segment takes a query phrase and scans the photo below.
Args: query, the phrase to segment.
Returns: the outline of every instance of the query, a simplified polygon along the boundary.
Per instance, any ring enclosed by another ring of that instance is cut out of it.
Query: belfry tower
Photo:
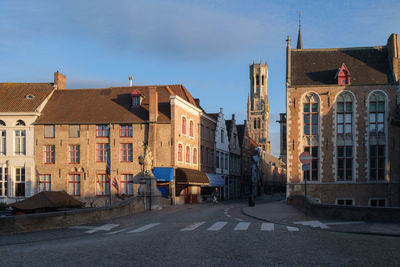
[[[271,149],[269,137],[269,103],[267,93],[268,67],[268,63],[263,64],[260,60],[261,63],[255,64],[253,60],[253,64],[250,64],[249,68],[250,72],[250,93],[248,97],[248,103],[247,112],[249,135],[255,141],[262,146],[263,150],[270,153]]]

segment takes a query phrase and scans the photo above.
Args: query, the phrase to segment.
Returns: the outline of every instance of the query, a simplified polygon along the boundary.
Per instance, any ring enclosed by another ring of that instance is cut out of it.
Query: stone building
[[[240,182],[240,196],[248,196],[251,192],[252,185],[251,174],[252,176],[251,169],[251,159],[253,152],[254,148],[250,144],[250,139],[248,134],[247,121],[245,120],[243,125],[237,125],[237,129],[240,148],[240,177],[241,175]]]
[[[287,43],[286,117],[287,125],[287,196],[304,194],[304,180],[307,179],[307,190],[310,200],[327,204],[369,206],[400,206],[399,183],[399,129],[389,124],[398,104],[399,56],[398,35],[392,34],[383,46],[347,48],[319,49],[303,49],[301,44],[300,49],[291,49],[289,37]],[[303,171],[298,156],[304,151],[310,152],[312,160],[308,171]]]
[[[286,151],[287,147],[287,143],[286,139],[287,135],[286,134],[286,130],[287,126],[286,125],[286,113],[280,113],[280,119],[277,121],[280,125],[280,156],[279,156],[284,163],[286,163],[287,153]]]
[[[54,83],[0,83],[0,97],[1,101],[0,108],[0,202],[11,203],[22,200],[33,195],[38,189],[38,184],[36,179],[34,154],[35,150],[34,139],[35,135],[34,122],[40,115],[49,98],[56,89],[64,89],[66,83],[65,76],[58,72],[54,73]]]
[[[57,90],[48,102],[41,116],[35,123],[35,150],[36,172],[40,190],[64,190],[91,205],[103,205],[109,202],[110,189],[114,199],[116,194],[130,196],[136,195],[138,187],[136,176],[142,169],[138,159],[144,152],[144,146],[148,145],[152,154],[155,173],[167,175],[162,177],[163,185],[167,184],[168,196],[178,203],[186,203],[197,202],[200,192],[200,186],[208,184],[207,176],[200,171],[199,154],[199,130],[201,110],[183,85],[168,85],[166,86],[149,86],[115,87],[103,89],[91,89]],[[109,172],[112,182],[116,181],[117,187],[111,186],[107,176]],[[157,168],[169,171],[156,171]]]
[[[269,103],[267,93],[268,69],[267,63],[263,64],[264,63],[254,64],[254,62],[249,66],[250,72],[250,93],[248,97],[247,109],[247,113],[249,136],[259,144],[260,144],[263,150],[270,153],[271,149],[269,137]]]
[[[226,126],[228,135],[229,145],[229,197],[234,199],[240,197],[240,182],[241,178],[240,163],[241,155],[240,146],[236,124],[235,114],[232,114],[232,120],[226,120]]]
[[[216,121],[215,140],[215,145],[216,157],[215,162],[216,170],[216,174],[220,175],[224,180],[225,184],[223,188],[222,187],[221,197],[225,199],[229,199],[229,141],[223,110],[221,107],[219,113],[212,113],[208,115]]]

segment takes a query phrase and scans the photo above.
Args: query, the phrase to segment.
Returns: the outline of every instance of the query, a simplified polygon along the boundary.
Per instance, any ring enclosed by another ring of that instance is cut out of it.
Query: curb
[[[400,234],[381,233],[377,232],[348,231],[335,230],[331,229],[320,229],[308,227],[302,225],[286,223],[278,222],[270,220],[269,220],[259,217],[246,213],[244,210],[245,207],[242,207],[240,212],[246,216],[259,220],[280,225],[295,227],[309,230],[318,231],[322,231],[338,233],[354,234],[363,235],[383,236],[394,237],[400,237]]]

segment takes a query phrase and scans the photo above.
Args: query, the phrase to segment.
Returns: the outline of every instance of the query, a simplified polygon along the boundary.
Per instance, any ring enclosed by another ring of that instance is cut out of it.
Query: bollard
[[[254,207],[255,205],[255,201],[254,196],[249,196],[248,204],[250,207]]]

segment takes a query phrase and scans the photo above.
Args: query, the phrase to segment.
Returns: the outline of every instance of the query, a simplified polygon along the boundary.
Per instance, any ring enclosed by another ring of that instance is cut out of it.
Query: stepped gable
[[[193,98],[182,85],[158,85],[156,86],[113,87],[102,89],[78,89],[56,90],[38,119],[35,124],[91,124],[96,123],[100,124],[113,123],[131,123],[148,121],[149,117],[149,87],[156,87],[158,94],[158,122],[170,122],[171,117],[170,106],[170,95],[178,95],[188,102],[196,104]],[[142,94],[143,98],[141,105],[136,108],[132,107],[131,93],[135,90],[137,90]]]
[[[42,103],[46,98],[54,89],[54,83],[0,83],[0,112],[34,112]]]
[[[334,77],[344,62],[351,74],[350,85],[364,85],[387,84],[392,83],[390,65],[388,60],[387,47],[362,47],[360,48],[317,49],[295,49],[291,50],[291,86],[302,85],[323,85],[338,84]]]

